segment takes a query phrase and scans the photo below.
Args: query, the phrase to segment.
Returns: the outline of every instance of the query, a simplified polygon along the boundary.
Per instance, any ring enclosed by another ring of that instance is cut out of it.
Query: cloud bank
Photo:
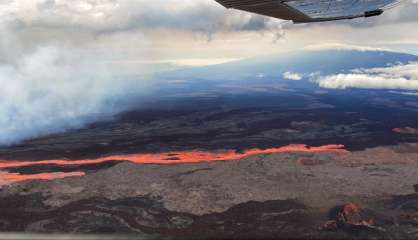
[[[229,11],[221,7],[212,0],[155,0],[151,2],[147,0],[47,0],[15,1],[3,1],[3,15],[18,28],[36,27],[61,29],[76,28],[99,34],[103,34],[121,31],[130,31],[138,29],[171,29],[211,33],[221,31],[249,31],[272,30],[279,27],[283,21],[238,11]]]
[[[318,77],[315,81],[320,87],[332,89],[347,89],[351,88],[374,89],[406,90],[418,90],[418,63],[417,62],[401,65],[391,66],[383,68],[361,69],[356,69],[347,74],[338,74]]]

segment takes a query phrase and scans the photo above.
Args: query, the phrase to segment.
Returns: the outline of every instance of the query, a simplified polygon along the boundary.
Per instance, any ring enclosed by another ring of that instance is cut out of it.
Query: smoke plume
[[[147,81],[139,77],[135,78],[130,78],[116,74],[118,70],[108,65],[97,61],[96,55],[84,49],[66,48],[50,45],[38,46],[32,51],[23,51],[17,47],[13,47],[13,42],[19,45],[19,39],[15,38],[10,31],[2,30],[1,33],[7,33],[8,41],[4,37],[0,44],[0,145],[12,144],[22,140],[47,134],[59,132],[74,128],[78,128],[88,123],[104,117],[109,117],[132,106],[126,103],[135,99],[128,99],[130,94],[137,96],[141,95],[147,89]]]

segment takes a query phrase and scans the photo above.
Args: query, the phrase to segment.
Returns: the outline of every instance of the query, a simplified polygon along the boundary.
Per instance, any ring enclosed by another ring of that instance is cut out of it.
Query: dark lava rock
[[[218,239],[295,239],[308,238],[314,236],[317,232],[314,226],[314,222],[304,205],[295,201],[289,200],[275,200],[277,201],[257,202],[250,202],[237,205],[222,213],[217,213],[204,215],[196,219],[195,221],[186,232],[185,236],[197,237],[202,236],[211,239],[215,238]]]
[[[412,194],[408,195],[394,196],[392,200],[392,209],[393,209],[398,212],[397,219],[397,223],[401,225],[409,225],[418,227],[418,194]]]
[[[224,212],[208,214],[201,216],[170,211],[163,206],[159,199],[147,197],[142,197],[113,200],[102,198],[93,198],[74,202],[62,207],[53,209],[42,205],[43,198],[39,195],[17,196],[0,199],[0,231],[28,232],[39,233],[88,233],[133,234],[144,237],[155,236],[184,239],[271,239],[308,238],[316,234],[317,230],[314,226],[314,222],[303,204],[291,200],[259,202],[250,202],[237,205]]]
[[[349,236],[361,238],[374,238],[376,237],[381,238],[385,235],[383,225],[393,224],[390,218],[384,216],[376,213],[368,209],[365,209],[354,203],[350,203],[345,205],[336,207],[332,209],[329,214],[329,221],[322,226],[321,230],[326,231],[343,232]]]
[[[167,211],[156,199],[146,197],[130,198],[118,200],[111,200],[103,198],[95,198],[78,201],[59,208],[52,208],[42,205],[43,197],[38,194],[25,196],[12,196],[0,199],[0,231],[5,232],[24,232],[47,233],[111,233],[119,234],[128,233],[134,233],[141,236],[149,236],[159,232],[159,229],[170,229],[187,227],[193,220],[190,215]]]
[[[329,238],[337,238],[350,239],[354,238],[367,239],[418,239],[418,193],[415,194],[401,195],[394,196],[390,199],[382,199],[383,206],[379,208],[378,213],[367,209],[363,209],[358,206],[353,204],[349,204],[339,207],[334,208],[331,212],[330,219],[321,229],[328,234],[324,235]],[[379,205],[378,201],[376,204]]]
[[[48,217],[36,222],[31,223],[26,230],[40,232],[102,233],[141,233],[152,234],[162,232],[160,229],[178,229],[185,228],[193,222],[193,216],[185,214],[168,211],[155,199],[143,197],[137,198],[129,198],[117,200],[111,200],[103,198],[96,198],[84,200],[72,203],[56,210],[49,212]]]
[[[418,193],[413,194],[393,196],[391,200],[389,208],[393,213],[395,220],[396,224],[389,228],[390,233],[394,236],[393,239],[418,239]],[[415,189],[417,188],[417,185],[414,185]]]

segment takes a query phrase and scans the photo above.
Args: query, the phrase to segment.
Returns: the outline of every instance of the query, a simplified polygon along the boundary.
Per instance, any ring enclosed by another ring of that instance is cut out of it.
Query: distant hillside
[[[418,61],[418,56],[409,54],[385,51],[369,51],[347,50],[326,50],[310,51],[307,50],[249,59],[217,65],[172,71],[159,74],[159,78],[170,79],[182,79],[187,80],[191,79],[218,80],[244,80],[258,76],[263,76],[267,78],[281,79],[284,72],[295,72],[308,74],[309,73],[320,72],[323,74],[330,74],[340,72],[345,72],[359,68],[365,68],[384,67],[391,64],[406,63],[414,61]]]

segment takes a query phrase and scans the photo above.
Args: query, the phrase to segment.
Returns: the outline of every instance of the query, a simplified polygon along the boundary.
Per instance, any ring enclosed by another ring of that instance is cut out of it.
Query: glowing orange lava
[[[318,147],[310,147],[300,144],[296,144],[278,148],[262,149],[251,149],[241,153],[231,150],[209,151],[201,151],[197,150],[160,153],[144,153],[138,154],[116,155],[93,159],[73,160],[66,160],[60,159],[54,160],[32,161],[4,161],[0,162],[0,168],[20,167],[38,165],[77,165],[96,164],[111,161],[128,161],[139,164],[161,164],[168,165],[175,164],[196,163],[218,161],[225,161],[238,160],[250,156],[258,154],[286,153],[293,152],[319,153],[323,152],[346,153],[349,152],[344,149],[344,145],[326,145]]]
[[[115,155],[93,159],[73,160],[55,159],[57,160],[29,161],[0,161],[0,169],[5,168],[30,166],[39,165],[79,165],[96,164],[111,161],[129,161],[138,164],[155,164],[170,165],[177,164],[196,163],[218,161],[232,161],[259,154],[286,153],[292,152],[313,153],[323,153],[327,152],[338,153],[347,153],[348,151],[344,149],[345,145],[326,145],[318,147],[310,147],[300,144],[295,144],[283,147],[264,149],[252,149],[239,153],[233,150],[205,151],[196,150],[190,151],[181,151],[161,153],[148,153],[121,155]],[[36,179],[47,179],[45,180],[74,176],[80,176],[85,174],[81,172],[67,173],[50,173],[31,175],[21,175],[4,172],[0,172],[0,181],[13,182]]]
[[[69,177],[83,176],[86,174],[82,172],[73,172],[65,173],[61,172],[51,173],[44,173],[38,174],[24,175],[16,173],[12,173],[1,171],[0,172],[0,186],[17,182],[31,180],[48,180],[59,179]]]

